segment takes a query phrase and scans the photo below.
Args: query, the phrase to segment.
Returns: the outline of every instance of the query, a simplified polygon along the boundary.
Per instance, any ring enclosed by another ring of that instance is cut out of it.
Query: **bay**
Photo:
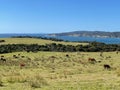
[[[46,37],[50,37],[54,38],[61,39],[69,41],[93,41],[100,42],[108,44],[120,44],[120,38],[103,38],[99,37],[101,38],[91,37],[81,37],[67,36],[50,36],[46,34],[0,34],[0,38],[8,38],[14,36],[31,36],[40,37],[38,36]]]

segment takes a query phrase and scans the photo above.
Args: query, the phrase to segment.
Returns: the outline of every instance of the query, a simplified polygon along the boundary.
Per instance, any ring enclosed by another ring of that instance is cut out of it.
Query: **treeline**
[[[59,41],[63,41],[65,40],[54,38],[50,37],[46,37],[38,36],[39,37],[35,36],[12,36],[12,38],[31,38],[42,39],[46,40]]]
[[[84,43],[90,43],[95,41],[72,41],[60,39],[51,37],[47,37],[37,36],[39,37],[35,36],[13,36],[10,38],[32,38],[41,39],[54,41],[60,41],[61,42],[62,41],[67,42],[71,42]]]
[[[64,52],[74,52],[78,51],[85,52],[98,52],[102,51],[102,52],[106,51],[104,52],[115,51],[120,51],[120,45],[111,44],[107,44],[95,42],[91,42],[93,43],[89,43],[89,45],[76,45],[78,46],[69,45],[57,44],[55,43],[43,45],[33,44],[28,45],[26,44],[14,44],[0,45],[0,53],[6,53],[17,52],[21,51],[32,52],[45,51],[49,51]]]

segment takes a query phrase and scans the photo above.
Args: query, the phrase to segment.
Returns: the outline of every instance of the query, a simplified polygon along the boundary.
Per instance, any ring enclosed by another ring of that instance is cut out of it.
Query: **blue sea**
[[[120,44],[120,38],[103,38],[89,37],[81,37],[67,36],[53,36],[54,39],[55,38],[71,41],[91,41],[102,42],[108,44]],[[35,36],[40,37],[38,36],[47,37],[53,37],[51,36],[46,35],[48,34],[0,34],[0,38],[6,38],[14,36]]]

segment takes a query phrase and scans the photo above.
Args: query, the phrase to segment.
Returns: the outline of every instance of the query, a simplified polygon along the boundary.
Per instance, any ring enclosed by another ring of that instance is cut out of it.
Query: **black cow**
[[[67,55],[66,53],[66,57],[69,57],[68,53]]]
[[[15,55],[13,55],[13,58],[19,58]]]
[[[106,64],[104,64],[104,69],[110,69],[111,68],[110,65]]]
[[[6,59],[4,58],[0,58],[1,61],[6,62]]]
[[[21,58],[25,58],[25,56],[21,56]]]

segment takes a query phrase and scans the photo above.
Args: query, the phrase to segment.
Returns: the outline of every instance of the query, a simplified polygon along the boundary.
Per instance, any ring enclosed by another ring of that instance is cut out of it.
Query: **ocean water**
[[[80,37],[66,36],[49,36],[46,34],[0,34],[0,38],[6,38],[14,36],[35,36],[39,37],[37,36],[47,37],[51,37],[65,40],[72,41],[93,41],[102,42],[108,44],[120,44],[120,38],[103,38],[89,37]]]
[[[81,37],[67,36],[55,36],[55,38],[66,40],[71,41],[93,41],[100,42],[108,44],[120,44],[120,38],[103,38],[89,37]]]

